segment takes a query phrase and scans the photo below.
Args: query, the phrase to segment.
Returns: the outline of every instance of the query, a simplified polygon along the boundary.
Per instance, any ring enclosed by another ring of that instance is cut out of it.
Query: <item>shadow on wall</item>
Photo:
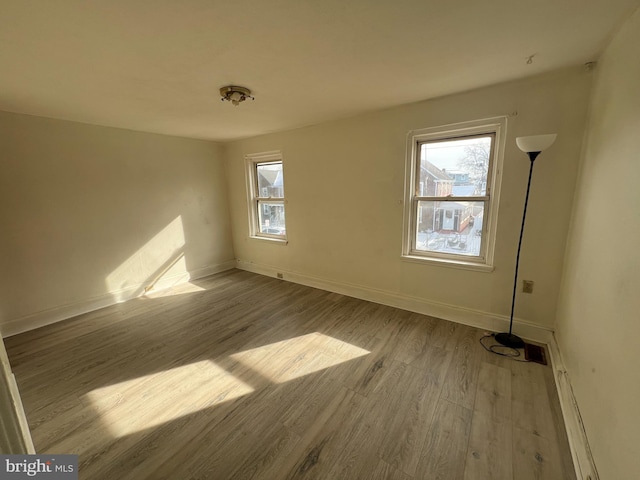
[[[105,280],[107,290],[113,297],[116,303],[139,296],[145,292],[155,289],[167,288],[188,281],[190,277],[185,256],[185,237],[182,216],[179,215],[165,227],[110,273]]]

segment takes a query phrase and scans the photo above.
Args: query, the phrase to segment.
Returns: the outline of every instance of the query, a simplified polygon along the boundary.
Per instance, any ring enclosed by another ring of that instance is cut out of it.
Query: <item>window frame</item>
[[[403,260],[482,271],[493,271],[493,266],[502,170],[506,139],[507,116],[500,116],[487,119],[465,122],[410,131],[407,135],[407,151],[405,171],[405,187],[402,256]],[[487,183],[485,195],[471,196],[441,197],[424,196],[417,190],[419,186],[420,152],[422,144],[441,141],[449,141],[477,136],[489,136],[493,137],[487,177]],[[417,250],[415,243],[418,224],[418,205],[420,201],[473,202],[481,201],[485,204],[482,229],[480,255],[476,257],[452,253]]]
[[[263,196],[259,189],[258,174],[258,166],[268,164],[282,164],[282,169],[283,183],[284,185],[284,162],[282,152],[278,151],[259,153],[245,155],[245,165],[249,226],[249,234],[250,238],[268,241],[283,244],[287,244],[287,229],[285,226],[285,234],[281,235],[261,232],[260,225],[260,209],[266,204],[281,204],[286,212],[286,192],[281,197]]]

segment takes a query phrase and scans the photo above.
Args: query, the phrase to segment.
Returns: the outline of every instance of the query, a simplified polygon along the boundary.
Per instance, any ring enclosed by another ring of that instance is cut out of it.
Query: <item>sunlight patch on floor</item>
[[[230,358],[253,370],[275,383],[282,383],[367,355],[369,351],[318,332],[300,336],[263,346],[230,355]]]
[[[224,368],[210,360],[204,360],[127,380],[93,390],[86,394],[103,425],[113,437],[119,438],[173,421],[245,395],[271,383],[281,384],[312,373],[320,371],[369,354],[366,350],[321,333],[315,332],[236,353],[218,361]]]
[[[100,417],[102,423],[114,437],[122,437],[181,418],[216,405],[252,393],[254,389],[211,361],[205,360],[152,374],[95,389],[86,395]]]

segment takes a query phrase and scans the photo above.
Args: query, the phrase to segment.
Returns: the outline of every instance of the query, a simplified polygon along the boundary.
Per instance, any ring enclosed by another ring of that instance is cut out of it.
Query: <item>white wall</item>
[[[225,176],[220,146],[214,143],[0,112],[0,215],[2,230],[0,237],[0,330],[7,335],[138,295],[149,285],[180,281],[191,275],[204,275],[233,265],[234,254],[232,246]]]
[[[529,165],[528,158],[515,147],[515,136],[557,132],[557,143],[537,160],[521,263],[521,276],[536,282],[534,295],[520,295],[516,315],[529,322],[549,328],[554,324],[561,267],[585,120],[590,78],[580,67],[483,89],[319,125],[230,143],[225,148],[235,252],[241,267],[262,271],[283,271],[286,278],[318,280],[320,285],[340,285],[370,292],[369,298],[403,298],[408,307],[423,302],[451,305],[499,316],[509,315],[514,263]],[[509,115],[494,272],[485,273],[405,262],[400,259],[401,248],[406,135],[409,130],[491,117]],[[243,155],[281,149],[284,157],[288,246],[282,246],[249,238]]]
[[[578,179],[572,226],[568,240],[563,282],[558,311],[557,332],[559,344],[580,409],[595,461],[602,479],[629,480],[640,478],[640,370],[637,363],[640,343],[640,209],[640,10],[634,15],[615,37],[598,63],[593,92],[584,159]]]

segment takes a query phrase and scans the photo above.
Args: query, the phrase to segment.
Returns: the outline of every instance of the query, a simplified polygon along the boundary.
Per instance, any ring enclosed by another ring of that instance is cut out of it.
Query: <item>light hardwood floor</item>
[[[413,479],[556,480],[575,479],[550,366],[512,361],[486,352],[478,342],[483,333],[477,329],[234,269],[148,298],[141,298],[7,339],[6,344],[21,392],[36,448],[41,453],[79,453],[81,479],[265,479],[409,480]]]

